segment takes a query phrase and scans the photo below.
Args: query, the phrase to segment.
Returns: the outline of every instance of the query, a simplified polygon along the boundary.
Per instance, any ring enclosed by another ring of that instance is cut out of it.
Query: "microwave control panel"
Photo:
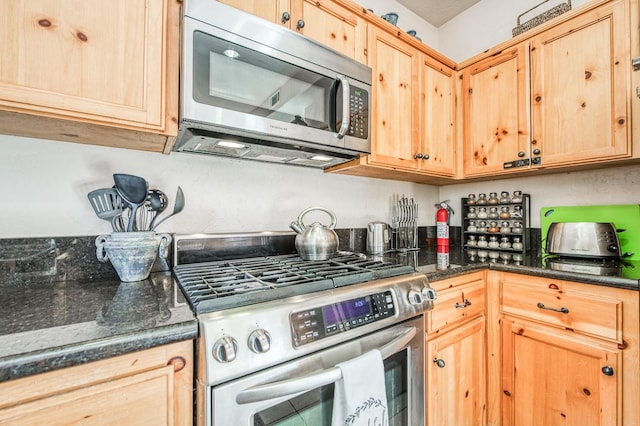
[[[350,94],[350,123],[348,131],[348,135],[364,139],[368,139],[369,105],[369,94],[366,90],[355,87],[351,87]]]
[[[297,347],[377,321],[394,316],[396,309],[391,290],[386,291],[313,308],[290,313],[290,322],[293,338],[293,343]]]

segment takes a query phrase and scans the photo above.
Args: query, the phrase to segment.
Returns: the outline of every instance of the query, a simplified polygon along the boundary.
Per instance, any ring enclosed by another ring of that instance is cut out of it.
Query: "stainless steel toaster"
[[[547,233],[546,250],[548,254],[554,254],[562,256],[597,258],[616,258],[621,256],[620,244],[616,228],[613,223],[590,222],[555,222],[550,225]]]

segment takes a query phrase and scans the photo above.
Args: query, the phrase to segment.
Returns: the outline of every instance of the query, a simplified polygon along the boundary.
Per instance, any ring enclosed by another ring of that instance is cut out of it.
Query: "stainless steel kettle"
[[[367,226],[367,232],[366,249],[367,253],[376,254],[381,254],[391,250],[391,226],[384,222],[370,222]]]
[[[300,257],[305,260],[328,260],[336,253],[339,241],[338,237],[334,230],[337,222],[336,217],[333,212],[321,207],[309,207],[301,212],[295,222],[291,222],[290,227],[297,233],[295,241],[295,246]],[[312,211],[322,211],[328,214],[331,219],[331,224],[328,226],[315,222],[306,227],[303,222],[303,216]]]

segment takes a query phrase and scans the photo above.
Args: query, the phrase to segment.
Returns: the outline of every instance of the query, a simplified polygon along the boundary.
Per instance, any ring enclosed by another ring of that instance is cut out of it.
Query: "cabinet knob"
[[[437,365],[440,368],[444,368],[445,366],[446,365],[444,360],[436,358],[434,358],[433,361],[433,363]]]
[[[290,19],[290,15],[289,12],[283,12],[281,18],[281,23],[283,24],[287,23]]]
[[[421,159],[423,158],[423,154],[422,153],[418,153],[414,155],[414,159]]]
[[[614,375],[614,371],[612,367],[610,366],[605,366],[603,367],[602,368],[602,372],[607,376],[612,376]]]
[[[300,31],[303,27],[304,29],[305,24],[304,20],[300,19],[299,21],[298,19],[296,26],[296,30]]]
[[[423,160],[427,160],[431,157],[427,154],[424,154],[423,156]]]
[[[539,155],[541,153],[540,149],[537,148],[533,150],[533,154],[535,155]]]
[[[522,158],[526,155],[524,151],[520,151],[519,153],[518,151],[518,157]]]

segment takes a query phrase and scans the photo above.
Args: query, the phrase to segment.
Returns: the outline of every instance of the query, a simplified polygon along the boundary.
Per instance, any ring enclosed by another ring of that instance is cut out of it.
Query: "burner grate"
[[[328,261],[304,261],[296,255],[274,256],[178,265],[174,267],[174,273],[186,296],[196,313],[207,312],[251,304],[348,285],[414,272],[413,268],[392,263],[370,260],[363,256],[354,254],[342,254]]]

